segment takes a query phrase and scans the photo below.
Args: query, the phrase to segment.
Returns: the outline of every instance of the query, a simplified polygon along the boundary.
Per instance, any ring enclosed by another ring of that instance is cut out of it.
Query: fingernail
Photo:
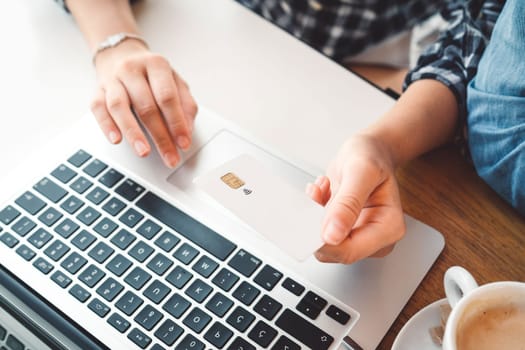
[[[117,142],[118,138],[118,136],[116,132],[112,131],[110,131],[108,137],[111,143],[115,144]]]
[[[164,154],[165,164],[172,168],[176,166],[178,162],[178,156],[171,152],[168,152]]]
[[[188,149],[190,145],[190,141],[188,137],[184,136],[180,136],[178,137],[177,138],[177,145],[184,150]]]
[[[136,151],[139,156],[144,156],[147,152],[147,148],[143,141],[138,140],[134,142],[134,147]]]
[[[317,186],[321,186],[321,185],[323,182],[324,178],[322,176],[318,176],[315,181],[315,183]]]
[[[328,223],[323,233],[323,239],[326,243],[334,245],[338,244],[341,240],[345,233],[343,229],[343,225],[338,221],[337,220],[333,220]]]

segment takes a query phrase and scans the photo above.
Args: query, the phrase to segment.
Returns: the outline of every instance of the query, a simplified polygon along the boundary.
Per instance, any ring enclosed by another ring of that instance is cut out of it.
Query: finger
[[[347,235],[354,225],[367,199],[374,190],[380,183],[376,169],[366,163],[362,163],[349,167],[353,171],[342,174],[342,179],[339,187],[333,195],[328,204],[324,224],[323,222],[322,236],[324,241],[329,244],[336,245],[340,243]]]
[[[322,175],[317,178],[315,182],[315,185],[317,185],[322,195],[321,202],[322,200],[322,205],[326,205],[329,200],[331,196],[331,192],[330,187],[331,186],[329,178],[326,176]]]
[[[120,132],[118,127],[111,117],[107,108],[106,101],[105,92],[103,88],[98,88],[96,93],[91,105],[91,110],[99,126],[109,142],[113,144],[117,144],[121,142],[122,136]]]
[[[186,119],[188,128],[190,133],[190,139],[193,128],[194,121],[198,112],[198,106],[195,100],[191,94],[188,84],[173,70],[173,74],[177,85],[182,106]]]
[[[143,75],[137,74],[123,76],[121,80],[127,88],[131,100],[131,104],[137,116],[151,135],[156,147],[164,162],[169,167],[174,167],[178,163],[180,159],[179,155],[155,101],[146,79]]]
[[[106,108],[113,118],[121,133],[139,156],[143,157],[149,154],[150,150],[149,144],[136,119],[131,111],[129,98],[125,89],[121,82],[115,80],[109,83],[106,87]]]
[[[312,199],[316,202],[321,205],[324,205],[323,199],[323,195],[320,189],[317,185],[310,183],[308,183],[306,187],[306,194]]]
[[[350,235],[340,244],[336,246],[330,245],[325,245],[316,253],[316,257],[321,261],[326,262],[335,262],[349,264],[370,256],[384,256],[391,252],[396,242],[402,238],[406,231],[404,220],[402,214],[398,215],[385,209],[384,212],[379,212],[375,215],[383,217],[381,220],[369,220],[368,224],[358,227],[351,231]],[[387,219],[383,222],[389,222],[388,226],[380,223],[383,219]],[[390,217],[393,215],[397,217]]]
[[[153,96],[159,109],[162,114],[167,129],[173,141],[182,149],[187,149],[190,145],[189,132],[184,114],[182,108],[178,89],[174,80],[171,67],[165,59],[159,56],[153,56],[147,67],[147,75]]]

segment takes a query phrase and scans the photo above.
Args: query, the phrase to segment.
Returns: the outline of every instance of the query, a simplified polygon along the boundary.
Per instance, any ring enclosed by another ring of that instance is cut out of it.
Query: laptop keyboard
[[[8,205],[0,209],[0,241],[78,301],[141,349],[159,350],[164,349],[191,350],[209,348],[244,350],[260,348],[283,349],[328,349],[335,340],[330,329],[322,329],[317,320],[322,313],[341,325],[348,325],[351,317],[348,313],[256,256],[200,223],[140,184],[84,151],[80,150]]]

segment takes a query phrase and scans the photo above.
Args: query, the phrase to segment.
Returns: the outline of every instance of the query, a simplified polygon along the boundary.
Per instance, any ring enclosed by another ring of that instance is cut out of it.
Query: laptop
[[[127,145],[109,146],[90,115],[20,164],[4,181],[0,205],[0,345],[10,349],[254,349],[345,349],[375,349],[443,248],[443,237],[434,229],[406,215],[407,234],[390,255],[381,259],[367,259],[351,265],[323,264],[311,256],[301,262],[293,258],[195,185],[194,181],[239,156],[249,156],[297,191],[323,170],[345,137],[371,122],[394,103],[390,97],[325,58],[265,23],[238,5],[224,1],[205,4],[213,15],[225,10],[229,26],[222,31],[187,33],[177,45],[211,39],[211,35],[220,35],[235,53],[254,37],[246,31],[239,34],[239,41],[229,41],[231,33],[253,25],[267,36],[269,45],[283,45],[298,58],[323,66],[322,74],[312,69],[310,79],[339,82],[333,93],[345,89],[356,93],[344,95],[352,115],[343,117],[332,105],[324,105],[325,124],[318,126],[308,103],[290,103],[286,120],[264,108],[244,108],[243,113],[216,113],[202,105],[196,121],[193,146],[177,169],[166,169],[156,154],[138,160]],[[230,58],[218,55],[208,68],[216,73],[213,83],[207,71],[189,69],[195,53],[175,47],[172,54],[194,88],[195,95],[215,106],[230,93],[212,86],[227,77]],[[201,20],[206,14],[194,0],[151,4],[151,12],[146,14],[145,32],[178,32],[195,28],[166,16],[175,13],[186,21]],[[279,59],[266,66],[258,66],[258,71],[270,78],[257,80],[256,90],[240,89],[236,98],[245,101],[269,88],[272,74],[281,75]],[[290,70],[299,88],[305,83],[301,71]],[[242,59],[256,62],[258,53],[246,50]],[[209,15],[206,21],[219,21],[222,16]],[[313,94],[320,88],[310,87]],[[236,64],[235,70],[246,69]]]

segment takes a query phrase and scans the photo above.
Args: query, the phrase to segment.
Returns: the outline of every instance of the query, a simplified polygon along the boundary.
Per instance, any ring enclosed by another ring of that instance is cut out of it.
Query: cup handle
[[[444,277],[444,281],[445,293],[449,303],[453,309],[462,297],[478,287],[477,283],[473,277],[467,270],[462,267],[458,266],[453,266],[447,270]]]

